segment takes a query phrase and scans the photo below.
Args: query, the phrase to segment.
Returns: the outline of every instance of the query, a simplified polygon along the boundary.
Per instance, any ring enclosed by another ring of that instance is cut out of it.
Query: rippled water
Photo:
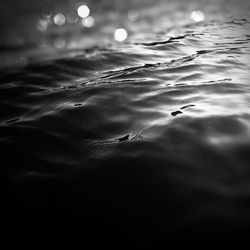
[[[18,69],[10,69],[1,74],[0,97],[0,144],[2,156],[4,183],[6,192],[5,205],[9,220],[32,218],[36,220],[51,218],[61,221],[71,218],[94,234],[109,232],[126,235],[130,238],[201,237],[219,237],[223,234],[231,237],[246,236],[250,218],[250,169],[250,87],[249,83],[250,35],[250,16],[234,16],[230,13],[228,17],[164,29],[164,24],[156,31],[135,36],[125,43],[97,47],[60,59],[37,63]]]

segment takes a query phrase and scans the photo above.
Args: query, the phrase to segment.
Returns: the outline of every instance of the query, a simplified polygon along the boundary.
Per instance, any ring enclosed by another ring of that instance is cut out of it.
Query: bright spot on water
[[[93,17],[91,16],[86,17],[88,18],[82,19],[82,25],[88,28],[90,28],[94,25],[94,21],[95,21]]]
[[[65,39],[58,37],[60,38],[56,38],[54,41],[54,47],[60,49],[64,47],[65,47],[66,43]]]
[[[190,16],[191,19],[195,22],[199,22],[204,21],[205,17],[205,15],[202,11],[198,10],[194,11],[193,11]]]
[[[47,30],[49,24],[47,20],[44,19],[40,19],[37,24],[36,27],[38,30],[43,32]]]
[[[66,20],[65,16],[61,13],[57,13],[54,17],[54,23],[59,26],[60,26],[64,25]]]
[[[126,30],[122,28],[118,28],[120,29],[116,29],[114,33],[114,38],[115,40],[120,42],[126,40],[128,36],[127,30]]]
[[[84,5],[81,5],[78,9],[77,11],[79,16],[83,18],[84,18],[88,17],[90,13],[90,8],[89,10],[88,6]]]
[[[136,21],[139,17],[139,12],[138,12],[134,10],[130,10],[130,12],[129,10],[127,15],[129,20],[132,22]]]

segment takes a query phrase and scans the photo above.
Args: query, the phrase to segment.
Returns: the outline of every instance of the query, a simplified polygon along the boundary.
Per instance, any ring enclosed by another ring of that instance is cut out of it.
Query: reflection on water
[[[190,16],[193,21],[196,22],[200,22],[205,20],[205,15],[202,11],[198,10],[194,10],[191,14],[191,16]]]
[[[54,23],[59,26],[60,26],[64,25],[66,20],[65,16],[61,13],[57,13],[53,18]]]
[[[0,144],[3,160],[5,186],[8,193],[4,199],[6,210],[14,219],[20,219],[20,214],[30,217],[38,214],[43,218],[75,215],[89,229],[95,223],[104,234],[107,223],[117,229],[112,231],[123,232],[131,238],[152,237],[158,238],[173,237],[217,237],[219,232],[231,237],[245,236],[250,219],[249,207],[250,187],[249,177],[250,133],[250,114],[249,110],[250,96],[249,78],[250,40],[250,17],[239,13],[222,14],[217,20],[212,8],[205,11],[200,6],[187,12],[188,21],[172,26],[159,20],[168,20],[160,17],[133,27],[119,25],[111,28],[111,35],[117,42],[85,49],[68,49],[66,36],[58,36],[53,40],[54,47],[61,49],[58,57],[52,49],[50,58],[37,50],[21,53],[18,67],[2,71],[0,89]],[[78,7],[78,13],[83,19],[81,25],[98,29],[94,24],[97,19],[86,19],[95,15],[84,6]],[[140,12],[129,10],[125,15],[132,23],[140,19]],[[69,17],[58,12],[54,17],[55,25],[63,25]],[[42,32],[48,29],[48,23],[44,20],[36,27]],[[180,19],[181,10],[172,13]],[[88,38],[92,41],[96,36],[90,33]],[[143,28],[151,22],[152,26]]]
[[[86,49],[96,46],[102,46],[112,43],[117,40],[114,34],[117,29],[124,29],[127,33],[122,36],[127,38],[121,41],[140,39],[144,41],[147,35],[152,32],[175,31],[174,27],[213,20],[229,21],[236,17],[247,15],[249,7],[249,2],[245,0],[239,0],[236,5],[235,0],[211,0],[207,1],[187,0],[154,0],[129,0],[125,3],[121,0],[114,1],[104,0],[92,0],[84,3],[76,0],[63,0],[58,2],[50,0],[43,0],[36,2],[29,0],[23,0],[13,5],[12,0],[0,5],[0,34],[2,38],[0,42],[0,47],[3,60],[0,61],[0,69],[8,67],[19,66],[20,57],[25,56],[28,62],[44,60],[49,60],[66,56],[71,53],[73,49]],[[64,46],[57,46],[56,40],[64,40]]]
[[[114,33],[114,39],[117,41],[121,42],[126,40],[128,36],[128,34],[126,30],[127,29],[119,28],[121,29],[116,29]]]
[[[89,16],[90,12],[90,11],[87,5],[82,5],[78,7],[77,11],[79,16],[83,18],[87,18]]]

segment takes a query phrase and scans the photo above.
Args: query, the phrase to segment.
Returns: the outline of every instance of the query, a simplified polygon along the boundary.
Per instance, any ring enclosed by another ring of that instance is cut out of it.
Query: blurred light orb
[[[128,34],[127,30],[123,28],[118,28],[120,29],[116,29],[114,33],[114,39],[117,41],[121,42],[126,40],[128,36]]]
[[[205,20],[205,15],[202,11],[198,10],[196,10],[192,12],[190,16],[191,19],[195,22],[201,22]]]
[[[61,26],[65,24],[66,20],[65,16],[61,13],[57,13],[54,17],[54,22],[56,25]]]
[[[56,38],[54,41],[54,47],[58,49],[64,48],[66,44],[66,43],[65,39],[58,37],[60,38]]]
[[[128,11],[128,15],[127,13],[128,19],[132,22],[136,22],[134,21],[138,20],[139,16],[139,12],[135,10],[132,10]]]
[[[85,27],[89,28],[93,27],[95,21],[93,17],[91,16],[86,17],[88,18],[82,19],[82,25]]]
[[[77,11],[79,16],[82,18],[85,18],[89,16],[90,12],[90,10],[87,5],[80,5],[82,6],[78,7]]]
[[[36,26],[37,30],[41,31],[42,32],[46,31],[48,27],[49,24],[47,20],[43,19],[40,19],[37,24]]]

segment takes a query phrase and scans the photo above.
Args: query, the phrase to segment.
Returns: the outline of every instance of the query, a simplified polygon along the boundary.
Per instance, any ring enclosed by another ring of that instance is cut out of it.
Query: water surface
[[[112,43],[87,49],[67,50],[64,57],[44,58],[32,61],[27,65],[2,69],[0,79],[0,142],[5,192],[4,205],[8,221],[28,220],[57,222],[74,221],[88,231],[90,235],[115,233],[128,239],[154,239],[202,237],[206,238],[247,236],[250,219],[250,173],[249,169],[250,141],[250,88],[249,84],[250,34],[250,18],[245,8],[238,8],[230,2],[231,13],[226,13],[218,7],[221,16],[211,10],[216,7],[206,9],[206,19],[202,22],[185,21],[185,23],[170,26],[162,21],[146,29],[138,25],[139,33],[133,33],[125,43]]]

